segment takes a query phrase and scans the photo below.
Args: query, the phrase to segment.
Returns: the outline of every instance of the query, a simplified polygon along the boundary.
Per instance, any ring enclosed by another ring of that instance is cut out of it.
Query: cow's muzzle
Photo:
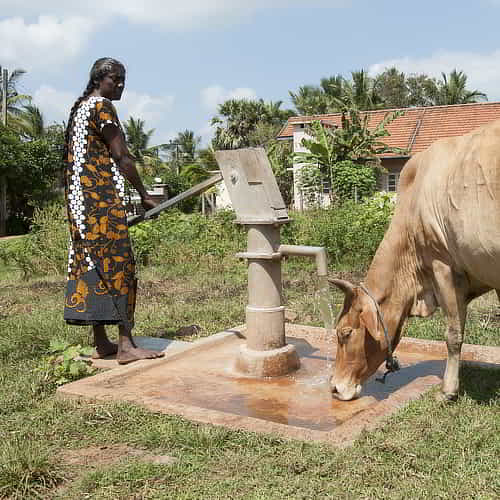
[[[341,383],[334,383],[332,380],[331,387],[332,396],[340,400],[347,401],[352,400],[358,398],[361,393],[362,387],[360,384],[349,385]]]

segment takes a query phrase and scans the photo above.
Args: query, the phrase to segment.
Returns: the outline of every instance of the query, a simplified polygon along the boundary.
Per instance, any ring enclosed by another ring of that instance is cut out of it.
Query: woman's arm
[[[130,153],[120,130],[115,125],[110,125],[103,128],[102,133],[107,144],[110,149],[111,155],[122,174],[138,192],[141,198],[141,202],[145,210],[153,209],[158,204],[148,195],[137,170],[135,161]]]

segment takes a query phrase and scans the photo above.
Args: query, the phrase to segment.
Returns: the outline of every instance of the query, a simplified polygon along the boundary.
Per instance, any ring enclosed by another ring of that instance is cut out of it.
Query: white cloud
[[[65,19],[59,19],[55,17],[41,15],[36,22],[28,23],[21,17],[14,17],[6,19],[0,21],[0,60],[5,64],[28,69],[42,67],[57,66],[76,57],[86,45],[89,38],[96,26],[95,22],[82,17],[69,17]]]
[[[32,97],[33,103],[41,109],[47,124],[58,122],[66,121],[68,117],[70,109],[75,101],[77,96],[70,92],[57,90],[50,86],[46,85],[43,85],[35,91]]]
[[[31,70],[44,66],[52,69],[74,59],[87,46],[92,34],[98,26],[106,23],[112,24],[124,19],[130,23],[155,26],[168,31],[179,32],[200,28],[210,28],[251,18],[256,12],[271,8],[303,6],[303,2],[299,0],[188,0],[144,0],[140,3],[136,0],[88,0],[84,2],[61,0],[23,0],[0,0],[1,7],[0,34],[0,60],[5,65],[13,65]],[[309,0],[308,6],[338,7],[350,3],[351,0]]]
[[[114,104],[120,109],[120,119],[125,122],[131,115],[135,118],[139,118],[145,121],[147,129],[154,128],[167,117],[168,119],[168,114],[171,110],[175,99],[174,96],[169,95],[163,96],[152,96],[148,94],[140,93],[126,89],[120,101]]]
[[[174,96],[154,96],[129,90],[125,90],[122,100],[114,103],[118,110],[119,116],[122,122],[127,120],[131,116],[144,120],[146,129],[156,128],[169,118],[169,112],[171,111],[174,101]],[[59,122],[66,121],[70,110],[77,97],[74,93],[59,90],[47,85],[43,85],[33,93],[33,103],[41,109],[48,124],[55,122]],[[168,135],[170,139],[176,134],[163,134]]]
[[[212,112],[216,111],[218,105],[229,99],[240,99],[255,100],[257,97],[255,90],[248,88],[237,88],[230,90],[228,90],[219,85],[215,85],[206,88],[201,91],[200,95],[203,108]]]
[[[180,2],[176,0],[144,0],[140,3],[136,0],[108,0],[104,3],[100,0],[88,0],[84,2],[78,2],[63,0],[44,0],[42,4],[39,0],[2,0],[2,16],[36,15],[40,13],[64,16],[71,16],[75,15],[96,18],[111,18],[124,17],[132,23],[157,25],[175,31],[183,31],[199,26],[219,25],[253,16],[257,11],[265,9],[303,7],[303,0],[186,0]],[[342,7],[350,4],[353,0],[308,0],[308,7]]]
[[[408,57],[383,61],[370,66],[369,73],[373,75],[380,73],[386,68],[394,66],[406,73],[425,73],[431,76],[440,78],[442,72],[448,73],[455,69],[462,71],[468,76],[467,87],[471,90],[478,90],[487,93],[489,101],[500,100],[500,48],[489,53],[459,52],[440,50],[427,57],[417,58]]]
[[[200,136],[201,137],[201,141],[202,147],[205,147],[210,144],[214,134],[214,127],[209,123],[211,122],[208,122],[198,130],[196,135]]]

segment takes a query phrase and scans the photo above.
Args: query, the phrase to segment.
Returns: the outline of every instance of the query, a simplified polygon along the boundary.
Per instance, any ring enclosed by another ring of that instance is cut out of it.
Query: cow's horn
[[[354,285],[349,282],[345,280],[330,278],[328,278],[329,283],[330,283],[336,286],[344,293],[346,297],[352,297],[354,294]]]

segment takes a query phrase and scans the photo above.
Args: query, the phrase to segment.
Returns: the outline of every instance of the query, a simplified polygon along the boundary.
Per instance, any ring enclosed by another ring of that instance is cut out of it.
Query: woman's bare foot
[[[140,348],[138,347],[132,347],[128,349],[120,349],[117,355],[118,364],[127,364],[138,360],[145,359],[154,359],[159,358],[164,356],[163,352]]]
[[[153,359],[160,358],[164,356],[163,352],[146,349],[138,347],[135,343],[130,331],[121,325],[119,328],[119,338],[117,360],[119,364],[126,364],[143,359]]]
[[[93,328],[94,340],[95,352],[92,356],[93,359],[99,359],[116,354],[118,351],[118,344],[111,342],[107,336],[104,325],[94,325]]]
[[[95,346],[95,351],[92,355],[92,359],[101,359],[113,355],[117,354],[118,350],[118,344],[108,341],[107,343],[101,343]]]

